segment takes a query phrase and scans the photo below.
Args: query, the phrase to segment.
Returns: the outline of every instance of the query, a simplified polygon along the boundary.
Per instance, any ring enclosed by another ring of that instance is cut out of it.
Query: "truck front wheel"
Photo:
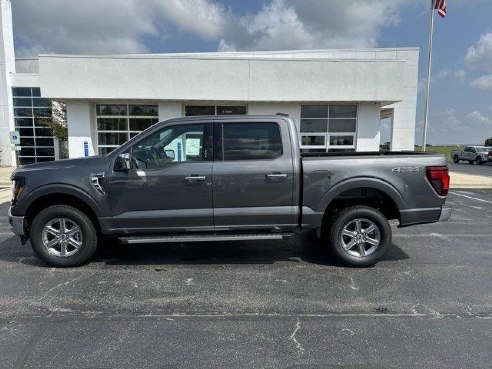
[[[478,155],[475,161],[476,164],[478,165],[482,165],[483,163],[482,158],[479,156]]]
[[[387,220],[383,214],[374,208],[367,206],[354,206],[343,209],[333,216],[331,224],[328,231],[329,233],[328,239],[331,250],[337,259],[346,266],[357,267],[368,267],[377,263],[385,253],[391,241],[391,228]]]
[[[30,236],[31,246],[38,257],[51,266],[60,267],[72,267],[81,265],[87,262],[95,252],[97,247],[98,237],[96,230],[91,220],[80,210],[71,206],[65,205],[53,205],[41,211],[34,219],[31,225]]]

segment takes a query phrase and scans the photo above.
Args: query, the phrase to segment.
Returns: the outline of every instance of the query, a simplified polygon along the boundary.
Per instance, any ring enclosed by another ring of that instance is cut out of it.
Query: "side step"
[[[149,236],[127,237],[120,237],[119,239],[122,243],[129,244],[154,243],[172,243],[195,242],[226,241],[262,240],[278,240],[291,237],[292,233],[277,233],[267,234],[264,233],[260,234],[201,234],[179,235],[169,235]]]

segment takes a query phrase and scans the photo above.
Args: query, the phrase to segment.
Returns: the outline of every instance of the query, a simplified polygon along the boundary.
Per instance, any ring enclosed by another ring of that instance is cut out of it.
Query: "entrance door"
[[[225,230],[234,229],[243,230],[286,229],[293,229],[297,221],[297,208],[293,197],[294,179],[292,153],[283,150],[282,141],[290,140],[286,122],[250,122],[216,123],[214,129],[214,142],[213,193],[214,221],[216,230]]]
[[[211,124],[187,123],[183,124],[166,125],[133,145],[123,156],[131,161],[131,170],[113,172],[110,181],[110,191],[113,213],[113,219],[115,227],[125,232],[150,232],[194,230],[213,230],[212,189],[212,171]]]

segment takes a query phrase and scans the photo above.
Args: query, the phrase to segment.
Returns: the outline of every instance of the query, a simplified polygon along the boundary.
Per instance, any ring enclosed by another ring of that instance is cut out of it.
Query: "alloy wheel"
[[[42,243],[50,254],[60,257],[68,257],[77,253],[80,249],[82,245],[82,233],[80,227],[73,221],[67,218],[55,218],[48,222],[44,227],[42,233]]]
[[[343,248],[349,255],[357,257],[365,257],[375,252],[379,246],[381,241],[381,234],[377,225],[371,220],[363,218],[360,218],[350,221],[342,228],[341,240]]]

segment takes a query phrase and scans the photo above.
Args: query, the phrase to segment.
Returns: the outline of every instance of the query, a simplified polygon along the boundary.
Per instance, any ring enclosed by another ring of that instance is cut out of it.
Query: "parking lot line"
[[[464,197],[467,198],[478,201],[492,204],[492,201],[482,199],[470,196],[454,191],[450,191],[450,195],[451,194]]]

